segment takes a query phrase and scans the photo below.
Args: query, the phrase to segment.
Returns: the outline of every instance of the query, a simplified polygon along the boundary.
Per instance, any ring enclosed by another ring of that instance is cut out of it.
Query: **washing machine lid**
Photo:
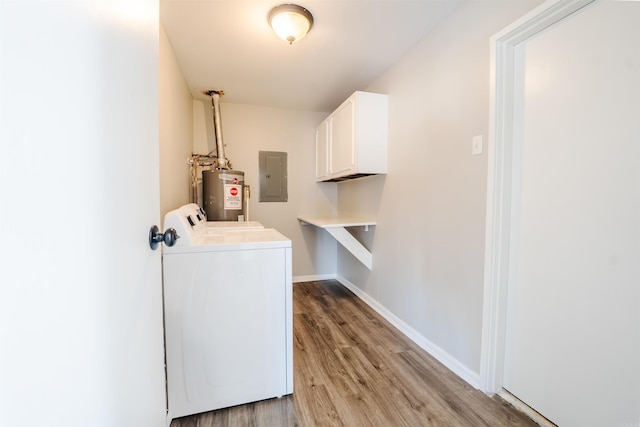
[[[242,229],[246,230],[253,229],[264,229],[264,226],[260,222],[256,221],[206,221],[204,224],[206,229],[207,229],[206,233],[214,232],[217,230],[233,230]]]
[[[274,229],[257,229],[249,230],[238,229],[234,230],[222,230],[215,232],[212,230],[195,236],[188,245],[177,245],[170,247],[164,246],[163,250],[163,254],[168,255],[174,254],[219,251],[233,251],[259,249],[282,248],[291,248],[291,240]]]

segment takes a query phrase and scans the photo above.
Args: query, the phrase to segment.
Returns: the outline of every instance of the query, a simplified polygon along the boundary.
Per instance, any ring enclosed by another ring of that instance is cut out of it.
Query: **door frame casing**
[[[523,69],[516,64],[515,51],[516,46],[529,38],[596,0],[549,0],[527,14],[494,36],[490,40],[490,120],[489,124],[487,198],[483,315],[480,376],[480,389],[487,393],[497,393],[502,390],[504,369],[505,343],[507,320],[507,293],[509,285],[510,226],[511,210],[513,160],[512,143],[514,139],[514,127],[515,87],[516,73]]]

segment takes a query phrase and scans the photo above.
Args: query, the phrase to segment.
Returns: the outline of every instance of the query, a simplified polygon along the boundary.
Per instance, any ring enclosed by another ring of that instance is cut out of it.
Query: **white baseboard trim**
[[[473,387],[479,390],[480,386],[479,373],[474,372],[464,365],[441,348],[423,336],[387,309],[365,292],[343,277],[337,275],[336,279],[351,291],[406,336],[454,373]]]
[[[295,283],[302,282],[314,281],[327,280],[331,280],[336,279],[336,274],[325,274],[323,275],[316,275],[298,276],[294,276],[292,280],[294,284]]]
[[[542,415],[503,388],[501,391],[497,393],[502,399],[509,403],[517,409],[525,414],[540,426],[543,427],[558,427]]]

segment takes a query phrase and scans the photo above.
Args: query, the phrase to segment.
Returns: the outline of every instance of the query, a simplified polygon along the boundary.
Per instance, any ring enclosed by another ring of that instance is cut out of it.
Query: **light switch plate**
[[[477,136],[472,137],[472,155],[478,155],[482,154],[483,148],[482,134]]]

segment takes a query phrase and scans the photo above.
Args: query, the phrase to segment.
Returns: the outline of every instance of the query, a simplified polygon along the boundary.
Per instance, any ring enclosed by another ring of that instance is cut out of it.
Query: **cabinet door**
[[[327,119],[318,126],[316,130],[316,179],[320,180],[328,176],[329,172],[329,129],[330,119]]]
[[[339,176],[344,175],[355,170],[356,164],[355,154],[354,121],[354,115],[355,107],[353,97],[344,103],[332,116],[330,146],[330,174],[333,176]]]

